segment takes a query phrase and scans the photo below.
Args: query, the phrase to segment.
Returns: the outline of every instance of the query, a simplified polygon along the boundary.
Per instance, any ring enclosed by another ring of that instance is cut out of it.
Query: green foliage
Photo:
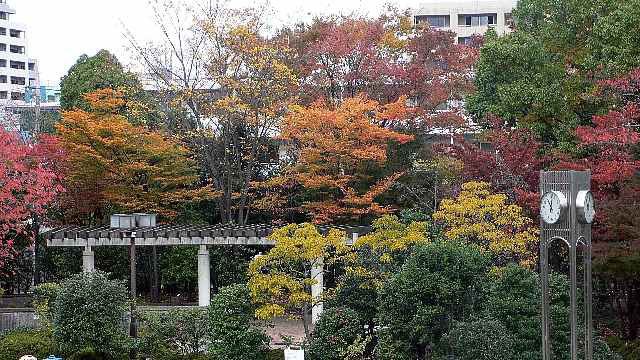
[[[608,338],[607,341],[608,345],[615,351],[620,354],[621,354],[624,360],[640,360],[640,340],[632,341],[625,341],[618,337],[614,336]]]
[[[189,292],[197,287],[197,262],[196,262],[198,250],[196,247],[178,246],[172,246],[163,250],[159,261],[162,272],[162,282],[163,286],[176,288],[180,291],[184,291]]]
[[[193,359],[199,356],[203,357],[207,356],[204,351],[205,339],[208,333],[207,328],[207,312],[203,309],[176,309],[166,312],[147,312],[144,316],[139,347],[139,352],[149,356],[155,360],[170,360]]]
[[[70,360],[112,360],[113,358],[103,353],[93,352],[95,351],[90,350],[87,350],[74,354],[69,357]]]
[[[55,347],[50,335],[46,331],[34,330],[14,330],[0,337],[0,359],[16,360],[25,355],[32,355],[40,359],[55,353]]]
[[[547,139],[561,138],[567,135],[553,134],[558,125],[566,132],[566,124],[570,124],[575,116],[565,98],[557,95],[563,93],[566,78],[562,58],[546,51],[544,44],[537,38],[527,33],[519,31],[505,36],[487,36],[477,64],[476,86],[478,91],[468,98],[467,109],[476,119],[483,120],[489,113],[498,116],[513,126],[517,124],[531,127],[540,136]]]
[[[316,324],[308,350],[308,355],[311,360],[342,360],[347,352],[350,345],[354,343],[358,337],[362,332],[362,326],[357,312],[348,308],[330,308],[323,313]]]
[[[587,61],[588,67],[595,68],[598,66],[603,66],[606,72],[610,75],[620,74],[636,67],[640,66],[640,49],[637,45],[637,33],[640,28],[640,1],[636,0],[626,0],[617,2],[612,11],[604,16],[599,16],[594,25],[593,30],[589,39],[589,46],[592,51]]]
[[[78,274],[63,282],[60,292],[56,301],[53,320],[53,332],[54,338],[61,351],[66,354],[72,354],[84,351],[93,351],[116,357],[125,352],[128,346],[128,339],[122,322],[123,316],[127,309],[127,290],[122,282],[108,279],[108,274],[100,272]]]
[[[93,91],[106,88],[117,89],[141,90],[141,85],[134,74],[126,72],[116,57],[106,50],[102,50],[93,56],[82,55],[61,80],[61,108],[64,110],[70,110],[76,108],[88,110],[88,105],[84,99],[84,95]]]
[[[456,359],[463,360],[515,360],[521,358],[516,356],[515,345],[517,341],[513,334],[509,332],[505,326],[498,320],[491,320],[482,319],[474,321],[455,323],[445,340],[450,344],[452,352]]]
[[[380,360],[401,359],[412,359],[432,352],[454,320],[462,320],[465,315],[473,312],[480,295],[481,287],[490,261],[477,246],[445,241],[417,246],[400,271],[391,277],[381,290],[379,302],[379,316],[381,331],[377,352]]]
[[[280,349],[272,349],[267,353],[266,358],[265,360],[284,360],[284,351]]]
[[[34,297],[33,303],[39,318],[40,326],[50,332],[53,319],[53,312],[52,312],[61,289],[60,285],[56,283],[44,283],[36,286],[33,291]]]
[[[249,291],[245,285],[233,285],[222,289],[212,300],[208,312],[209,346],[209,353],[215,360],[243,360],[247,359],[264,360],[269,340],[264,331],[254,326],[253,316],[255,309],[252,303]]]

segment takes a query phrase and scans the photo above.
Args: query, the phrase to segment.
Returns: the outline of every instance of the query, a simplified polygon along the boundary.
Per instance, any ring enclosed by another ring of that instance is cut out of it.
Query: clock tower
[[[578,308],[577,289],[578,285],[577,262],[577,255],[578,249],[582,250],[584,262],[583,270],[584,316],[584,360],[593,360],[592,297],[591,258],[592,253],[591,236],[591,224],[595,216],[595,208],[590,188],[591,177],[588,171],[554,171],[540,173],[540,189],[541,201],[540,213],[541,217],[540,236],[540,272],[542,292],[542,326],[543,360],[552,360],[550,328],[549,247],[555,241],[559,241],[568,246],[570,277],[570,296],[571,360],[578,360]]]

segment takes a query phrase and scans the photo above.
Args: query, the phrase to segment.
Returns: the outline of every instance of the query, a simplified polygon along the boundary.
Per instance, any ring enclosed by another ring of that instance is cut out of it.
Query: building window
[[[7,83],[7,76],[5,75],[0,75],[0,83],[4,83],[3,84]]]
[[[21,35],[22,31],[13,29],[10,29],[10,36],[14,38],[19,38],[23,37]],[[6,33],[5,34],[6,36]]]
[[[7,45],[3,43],[0,43],[0,51],[6,51],[7,49]]]
[[[420,15],[416,17],[416,24],[421,25],[427,25],[427,23],[430,27],[439,28],[443,28],[450,27],[450,15]]]
[[[8,18],[8,14],[5,12],[0,12],[0,19],[5,20],[9,19]]]
[[[35,69],[35,63],[30,63],[29,62],[28,67],[30,71],[34,71]]]
[[[10,52],[13,53],[24,54],[24,48],[23,46],[11,45],[10,46]]]
[[[24,94],[19,92],[12,92],[11,95],[11,100],[17,101],[21,101],[24,100]]]
[[[0,59],[0,67],[6,67],[7,65],[7,60],[5,59]]]
[[[3,27],[0,27],[0,35],[6,35],[7,33],[7,29]]]
[[[471,45],[472,43],[472,37],[458,37],[458,44],[467,45]]]
[[[12,76],[11,79],[11,84],[16,85],[26,85],[26,81],[24,77],[16,77]]]
[[[10,61],[10,67],[13,69],[25,70],[26,69],[26,65],[24,62],[14,61]]]
[[[475,27],[480,26],[492,26],[496,25],[497,21],[497,14],[478,14],[476,15],[460,15],[458,22],[459,26],[471,26]]]
[[[7,99],[8,97],[8,92],[6,91],[0,91],[0,99]]]

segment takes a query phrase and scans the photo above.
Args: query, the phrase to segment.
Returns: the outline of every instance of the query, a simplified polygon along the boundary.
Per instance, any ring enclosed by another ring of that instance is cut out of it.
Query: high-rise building
[[[17,12],[11,7],[10,7],[6,0],[0,0],[0,102],[15,102],[20,103],[25,101],[25,93],[28,87],[38,88],[40,86],[37,60],[28,58],[27,45],[27,35],[26,26],[20,23],[14,22],[12,18]]]
[[[483,35],[488,29],[492,28],[501,35],[512,31],[513,22],[512,11],[515,7],[515,0],[429,0],[421,5],[414,15],[414,21],[416,25],[428,25],[434,28],[455,32],[457,43],[465,44],[472,40],[474,35]]]

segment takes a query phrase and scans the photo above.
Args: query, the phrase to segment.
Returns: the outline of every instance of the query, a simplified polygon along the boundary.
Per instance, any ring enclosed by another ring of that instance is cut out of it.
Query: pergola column
[[[200,249],[198,253],[198,293],[199,305],[204,307],[209,306],[210,302],[210,289],[211,285],[210,276],[210,257],[209,252],[206,245],[200,245]]]
[[[83,264],[83,272],[91,272],[95,271],[95,254],[92,250],[91,246],[85,246],[85,249],[82,254]]]
[[[319,259],[315,263],[311,270],[311,278],[317,282],[311,285],[311,292],[313,300],[316,301],[322,296],[324,289],[324,272],[323,259]],[[312,323],[316,323],[323,311],[323,306],[322,302],[317,302],[312,308]]]

